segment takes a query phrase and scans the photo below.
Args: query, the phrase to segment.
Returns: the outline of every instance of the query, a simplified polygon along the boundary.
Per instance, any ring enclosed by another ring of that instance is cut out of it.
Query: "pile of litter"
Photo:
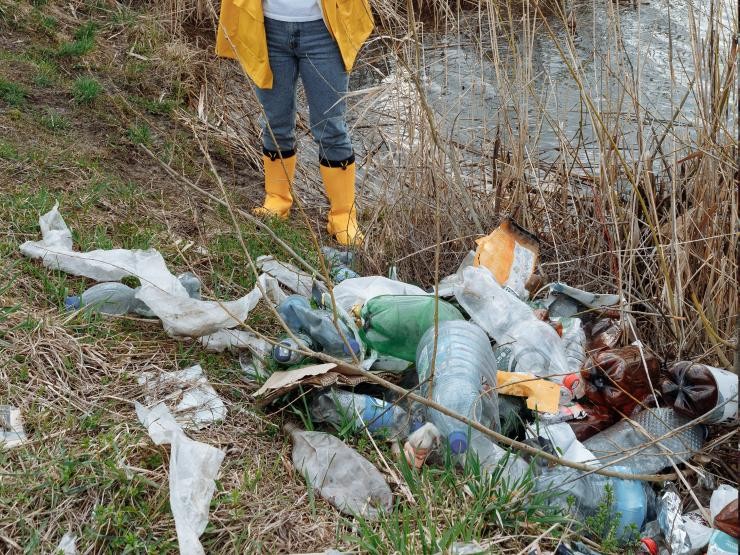
[[[334,284],[331,290],[308,274],[272,257],[258,258],[259,282],[252,292],[234,301],[202,300],[199,279],[192,274],[172,275],[157,250],[98,250],[84,253],[73,250],[71,233],[56,207],[40,218],[42,241],[24,243],[20,251],[46,266],[101,282],[66,303],[70,309],[158,318],[169,336],[197,338],[207,351],[238,351],[245,379],[262,384],[254,394],[258,406],[289,402],[297,389],[308,391],[312,421],[404,445],[399,452],[413,468],[432,463],[434,453],[445,452],[461,465],[474,456],[484,473],[496,473],[514,483],[532,474],[536,490],[554,492],[553,501],[583,518],[596,513],[610,486],[619,540],[641,540],[645,554],[737,553],[738,525],[737,490],[725,484],[715,488],[708,505],[685,513],[673,482],[656,491],[650,482],[634,479],[666,471],[674,475],[704,446],[708,426],[730,424],[737,419],[737,376],[726,370],[684,360],[667,366],[634,336],[635,325],[621,296],[586,292],[558,282],[543,286],[538,272],[539,240],[509,220],[477,242],[477,250],[466,255],[456,273],[442,280],[434,292],[381,276],[361,276],[354,270],[352,254],[323,248]],[[182,553],[203,553],[198,539],[208,522],[208,507],[225,452],[187,437],[184,430],[216,425],[227,417],[227,409],[198,366],[183,370],[138,376],[148,406],[136,403],[136,413],[154,443],[171,445],[170,501]],[[393,494],[383,473],[334,435],[289,427],[295,468],[319,494],[344,513],[375,520],[393,507]],[[287,332],[275,341],[238,328],[264,297],[276,310]],[[4,406],[0,444],[19,445],[26,440],[17,410]],[[363,383],[387,381],[405,384],[422,397],[386,391],[382,398],[362,393]],[[499,443],[507,438],[528,444],[550,457],[525,457],[525,453],[509,453]],[[594,553],[579,543],[558,553]],[[119,282],[123,277],[137,277],[141,285],[133,289]],[[468,425],[461,417],[481,425],[496,434]]]

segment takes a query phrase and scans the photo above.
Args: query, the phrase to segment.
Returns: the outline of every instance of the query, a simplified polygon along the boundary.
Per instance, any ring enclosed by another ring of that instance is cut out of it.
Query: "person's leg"
[[[265,18],[265,22],[270,66],[273,74],[273,85],[271,89],[256,88],[257,96],[264,110],[266,116],[263,120],[262,138],[265,185],[265,199],[263,205],[253,211],[260,216],[266,214],[287,217],[292,205],[291,187],[295,173],[296,160],[295,147],[296,91],[298,72],[298,61],[294,51],[296,32],[295,24],[273,20]]]
[[[349,76],[345,69],[337,44],[330,35],[323,21],[301,23],[301,32],[297,52],[299,59],[299,73],[307,96],[312,134],[319,148],[320,169],[327,195],[331,204],[327,229],[341,243],[346,245],[361,241],[363,235],[358,231],[355,202],[355,167],[353,150],[345,118],[346,105],[344,99],[347,92]]]

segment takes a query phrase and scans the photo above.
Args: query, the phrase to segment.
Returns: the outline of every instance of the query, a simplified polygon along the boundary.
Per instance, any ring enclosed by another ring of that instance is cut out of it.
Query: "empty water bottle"
[[[489,475],[495,472],[499,465],[505,464],[505,472],[506,478],[512,482],[520,480],[527,472],[529,468],[528,464],[522,459],[512,452],[508,452],[482,433],[476,430],[471,430],[470,437],[470,445],[468,451],[468,455],[472,453],[476,456],[483,474]]]
[[[431,361],[434,349],[435,327],[430,328],[422,337],[417,350],[416,365],[423,396],[431,386],[433,400],[451,410],[487,426],[499,429],[498,399],[495,390],[497,383],[495,361],[488,337],[479,327],[464,320],[458,321],[439,322],[437,340],[436,357]],[[453,454],[462,454],[467,450],[469,427],[457,420],[430,408],[429,417],[442,434]],[[484,393],[482,379],[492,388]],[[432,361],[434,365],[433,384],[428,383],[432,371]]]
[[[535,316],[531,307],[500,286],[489,271],[482,267],[466,267],[462,273],[462,279],[454,287],[455,297],[474,322],[483,328],[497,343],[496,356],[500,370],[530,373],[562,383],[563,377],[569,373],[569,366],[562,339],[552,327]],[[572,397],[570,391],[563,387],[563,401],[568,400]]]
[[[331,389],[316,396],[311,406],[311,413],[312,419],[318,422],[327,422],[339,428],[349,424],[354,431],[359,431],[366,427],[371,434],[383,437],[402,439],[421,425],[420,421],[412,422],[409,413],[398,406],[370,396],[336,389]]]
[[[303,333],[309,336],[320,350],[334,356],[358,355],[360,351],[360,346],[351,329],[338,317],[335,324],[334,314],[330,310],[312,309],[307,298],[296,295],[291,295],[282,302],[278,308],[278,312],[288,327],[294,332]]]
[[[354,254],[349,251],[340,251],[331,247],[321,247],[321,251],[329,264],[330,273],[335,284],[340,283],[346,279],[360,277],[360,275],[350,268],[354,259]]]
[[[130,313],[135,300],[135,290],[120,282],[106,282],[94,285],[85,291],[79,296],[69,296],[65,298],[65,305],[68,310],[75,310],[86,307],[95,312],[112,315],[120,315]]]
[[[314,350],[315,347],[310,337],[304,334],[296,333],[295,336],[298,341],[287,335],[283,336],[274,346],[272,350],[273,359],[279,364],[285,366],[291,366],[302,363],[308,359],[308,355],[299,352],[306,349]]]
[[[656,473],[666,467],[670,467],[672,461],[678,464],[688,459],[702,447],[706,434],[705,426],[699,425],[690,426],[673,435],[651,445],[652,441],[686,425],[691,419],[678,414],[671,408],[656,408],[644,411],[633,417],[634,423],[627,418],[586,440],[584,444],[601,463],[612,462],[627,455],[631,457],[617,463],[631,473]]]

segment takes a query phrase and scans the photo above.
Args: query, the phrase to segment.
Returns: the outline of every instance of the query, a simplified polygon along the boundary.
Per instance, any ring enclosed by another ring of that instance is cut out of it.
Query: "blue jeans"
[[[308,102],[311,131],[314,139],[318,145],[321,164],[330,166],[353,159],[353,150],[345,119],[346,106],[343,98],[348,88],[348,78],[338,46],[329,33],[323,20],[304,22],[287,22],[264,18],[267,38],[269,61],[273,76],[273,87],[269,89],[257,89],[257,95],[267,117],[262,133],[263,149],[269,154],[279,151],[285,156],[295,152],[296,93],[297,79],[301,78]]]

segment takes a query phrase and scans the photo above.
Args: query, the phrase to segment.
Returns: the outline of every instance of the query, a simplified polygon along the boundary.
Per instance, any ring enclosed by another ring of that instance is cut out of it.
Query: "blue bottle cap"
[[[467,450],[468,443],[467,438],[467,434],[461,431],[454,431],[448,435],[448,442],[452,453],[457,455],[463,453]]]
[[[66,310],[70,310],[70,311],[79,309],[81,306],[81,296],[67,296],[64,302]]]
[[[343,345],[343,350],[345,355],[353,355],[351,354],[357,355],[360,351],[360,347],[358,341],[353,338],[347,338],[347,344]],[[348,343],[350,350],[352,351],[348,350]]]
[[[285,363],[289,362],[294,353],[285,346],[290,346],[281,341],[273,347],[273,357],[277,362],[281,363]]]

